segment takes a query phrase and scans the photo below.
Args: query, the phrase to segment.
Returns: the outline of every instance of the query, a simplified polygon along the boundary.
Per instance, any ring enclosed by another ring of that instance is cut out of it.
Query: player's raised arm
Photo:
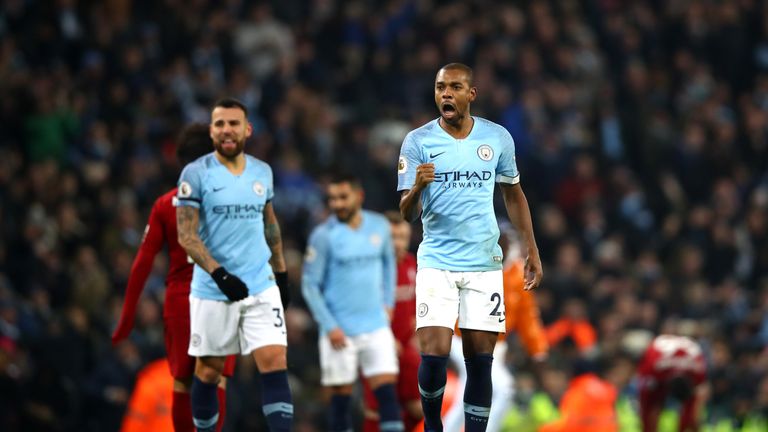
[[[412,188],[402,192],[399,208],[402,216],[407,220],[413,222],[419,217],[421,210],[421,192],[431,183],[435,180],[435,167],[433,163],[420,164],[416,169],[416,179]]]
[[[509,219],[523,236],[526,247],[525,278],[525,289],[528,290],[538,287],[543,275],[542,267],[538,249],[534,236],[530,211],[526,197],[519,182],[513,184],[500,182],[502,194]]]
[[[412,134],[408,134],[404,140],[401,149],[401,153],[398,162],[398,191],[401,191],[401,197],[399,205],[400,213],[407,221],[412,222],[418,218],[421,212],[421,192],[431,183],[435,180],[435,167],[433,163],[423,163],[418,145],[414,139]]]

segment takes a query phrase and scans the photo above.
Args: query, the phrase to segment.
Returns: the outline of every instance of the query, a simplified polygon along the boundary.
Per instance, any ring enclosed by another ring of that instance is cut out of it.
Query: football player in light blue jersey
[[[177,219],[179,243],[195,263],[190,296],[190,316],[191,332],[189,354],[197,358],[191,390],[193,421],[198,431],[214,431],[218,417],[217,384],[220,379],[226,355],[235,354],[252,355],[262,376],[262,409],[271,431],[289,431],[292,422],[293,408],[287,376],[286,348],[287,344],[283,305],[288,301],[286,270],[279,227],[271,202],[273,191],[272,170],[266,163],[244,154],[245,143],[252,131],[244,105],[235,99],[223,99],[215,104],[211,117],[210,133],[215,151],[187,165],[181,174],[177,195]]]
[[[363,192],[360,181],[352,176],[336,175],[328,186],[329,207],[335,214],[313,230],[310,236],[304,262],[302,290],[307,303],[320,328],[319,346],[323,385],[331,389],[331,405],[329,413],[329,431],[352,431],[349,409],[353,387],[360,368],[379,402],[380,431],[404,431],[395,385],[399,368],[394,337],[390,327],[390,321],[395,299],[396,269],[390,224],[384,216],[373,212],[362,210]]]
[[[403,142],[398,165],[398,189],[401,193],[400,211],[410,222],[420,215],[423,225],[423,238],[417,254],[418,268],[416,283],[418,335],[422,356],[419,372],[419,384],[427,431],[443,431],[440,410],[446,379],[446,362],[450,351],[452,332],[457,320],[463,336],[467,379],[464,395],[465,431],[485,431],[490,410],[492,389],[491,380],[492,353],[499,332],[505,332],[501,250],[498,244],[499,232],[493,204],[494,186],[499,183],[509,218],[523,235],[526,255],[526,289],[537,288],[542,276],[541,263],[533,232],[529,208],[520,184],[520,175],[516,165],[513,139],[503,127],[487,120],[470,115],[470,105],[477,95],[471,67],[453,62],[440,69],[436,76],[434,91],[440,117],[409,133]]]

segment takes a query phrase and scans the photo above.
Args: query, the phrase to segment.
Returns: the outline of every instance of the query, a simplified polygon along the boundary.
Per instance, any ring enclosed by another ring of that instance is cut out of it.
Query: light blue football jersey
[[[246,155],[246,167],[240,175],[233,175],[212,153],[202,157],[187,165],[182,172],[178,183],[177,206],[191,206],[199,209],[199,236],[213,258],[231,273],[239,278],[248,286],[249,294],[254,295],[276,284],[270,263],[271,251],[265,240],[263,213],[264,207],[273,197],[273,175],[269,165],[253,157]],[[191,294],[198,298],[227,301],[227,297],[221,292],[209,273],[195,264],[191,286]]]
[[[362,210],[362,224],[355,230],[333,216],[315,228],[310,236],[304,260],[302,290],[305,299],[323,334],[339,326],[347,336],[352,336],[370,332],[389,326],[388,318],[385,312],[385,307],[393,308],[396,280],[396,267],[389,221],[378,213]]]
[[[502,252],[498,244],[499,232],[493,204],[495,182],[514,184],[520,182],[515,157],[514,141],[508,131],[500,125],[479,117],[473,117],[474,125],[466,139],[456,139],[443,130],[436,119],[409,133],[402,144],[398,167],[398,191],[411,189],[415,182],[417,166],[423,163],[435,163],[435,181],[427,186],[421,194],[423,233],[423,238],[418,250],[418,268],[432,268],[454,271],[483,271],[498,270],[502,268]]]

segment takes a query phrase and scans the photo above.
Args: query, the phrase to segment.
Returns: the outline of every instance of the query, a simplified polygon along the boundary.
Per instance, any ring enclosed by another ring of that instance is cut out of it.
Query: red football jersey
[[[638,372],[642,380],[648,380],[656,385],[661,385],[676,376],[685,376],[690,378],[695,386],[705,381],[706,369],[706,363],[700,345],[693,340],[687,337],[668,335],[660,335],[655,338],[647,349],[641,361]]]
[[[415,256],[409,253],[397,264],[397,285],[395,295],[395,303],[391,325],[394,336],[402,345],[409,344],[415,333],[415,328],[416,306],[415,285],[417,266]]]

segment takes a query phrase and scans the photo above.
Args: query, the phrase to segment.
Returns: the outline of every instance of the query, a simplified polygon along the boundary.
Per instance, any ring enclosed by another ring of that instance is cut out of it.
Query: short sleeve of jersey
[[[318,286],[322,283],[324,279],[327,259],[329,250],[328,245],[327,230],[320,228],[313,231],[309,237],[304,259],[304,265],[303,269],[304,283],[309,283]]]
[[[398,185],[397,190],[399,191],[411,189],[415,182],[416,176],[416,168],[421,162],[421,153],[418,144],[414,138],[413,133],[409,133],[405,138],[402,145],[398,163]]]
[[[516,164],[514,140],[506,129],[501,128],[500,135],[501,152],[499,158],[496,173],[496,182],[500,183],[515,184],[519,183],[520,179],[520,175]]]
[[[178,207],[183,207],[185,206],[199,208],[202,201],[202,192],[201,165],[194,162],[187,165],[182,172],[179,179],[176,198]]]
[[[274,177],[273,172],[270,166],[268,165],[267,164],[268,180],[267,194],[266,201],[269,202],[274,198]]]

